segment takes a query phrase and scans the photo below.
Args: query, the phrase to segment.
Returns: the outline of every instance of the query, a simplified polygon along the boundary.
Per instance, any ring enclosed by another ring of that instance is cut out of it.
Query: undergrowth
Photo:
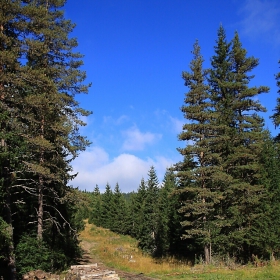
[[[121,270],[134,273],[142,273],[149,276],[164,280],[175,279],[193,279],[216,280],[221,280],[260,279],[280,279],[280,262],[267,263],[264,267],[256,267],[253,265],[244,266],[236,265],[227,266],[223,264],[215,265],[211,265],[197,264],[194,266],[187,262],[173,258],[155,259],[144,253],[137,247],[137,241],[129,236],[118,235],[106,229],[101,228],[91,224],[86,223],[85,229],[80,233],[80,239],[92,243],[91,254],[97,256],[105,264],[110,267]]]

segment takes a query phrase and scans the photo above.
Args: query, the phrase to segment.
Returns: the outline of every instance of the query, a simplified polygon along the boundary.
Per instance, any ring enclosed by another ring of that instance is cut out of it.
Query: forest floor
[[[241,280],[239,279],[250,280],[257,279],[264,280],[269,279],[280,280],[280,262],[268,263],[265,266],[257,267],[253,264],[247,266],[243,266],[232,263],[228,266],[222,265],[212,266],[207,266],[200,264],[194,266],[182,261],[173,259],[165,260],[156,260],[146,255],[138,249],[136,240],[128,236],[124,236],[118,235],[106,229],[100,228],[86,222],[85,228],[80,234],[81,247],[83,251],[83,256],[79,263],[82,264],[92,264],[97,263],[100,269],[115,271],[122,280],[128,279],[131,280],[153,280],[157,279],[166,280],[188,279],[221,280]]]

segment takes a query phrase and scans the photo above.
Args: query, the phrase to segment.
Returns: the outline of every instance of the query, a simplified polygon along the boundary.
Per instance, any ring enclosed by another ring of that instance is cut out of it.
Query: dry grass
[[[86,223],[85,230],[80,235],[81,240],[85,241],[91,244],[90,249],[92,256],[97,256],[105,264],[116,269],[153,276],[163,280],[168,279],[222,279],[280,279],[280,269],[279,262],[276,262],[265,267],[258,267],[248,266],[244,267],[240,266],[231,267],[219,266],[213,266],[197,265],[193,267],[187,263],[174,259],[156,260],[146,255],[140,250],[138,249],[136,240],[128,236],[120,236],[108,230]]]
[[[169,259],[168,261],[157,261],[155,260],[138,249],[136,240],[128,236],[120,236],[108,230],[86,223],[85,230],[80,235],[80,239],[92,243],[91,253],[97,256],[106,264],[121,269],[138,273],[150,274],[153,273],[161,273],[165,271],[166,273],[182,271],[183,272],[190,271],[190,267],[185,263],[179,262],[173,259]]]

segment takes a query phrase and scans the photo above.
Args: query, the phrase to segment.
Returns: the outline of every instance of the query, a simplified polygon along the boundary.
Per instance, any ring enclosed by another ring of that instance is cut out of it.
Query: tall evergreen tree
[[[111,230],[116,232],[120,234],[127,234],[128,232],[128,210],[126,202],[118,184],[118,182],[115,187],[112,199],[111,208],[112,206],[112,223]]]
[[[23,157],[24,151],[24,145],[23,140],[19,133],[21,125],[17,118],[22,108],[21,100],[22,96],[22,86],[23,82],[21,78],[23,70],[19,61],[21,49],[21,45],[20,38],[23,34],[24,19],[21,14],[21,10],[20,1],[1,1],[0,18],[0,166],[0,195],[1,199],[0,204],[0,214],[3,219],[3,223],[8,225],[8,230],[3,233],[5,237],[8,232],[9,238],[9,242],[5,248],[5,258],[0,261],[1,269],[1,273],[5,273],[7,267],[7,275],[2,276],[12,279],[16,279],[16,274],[14,246],[14,230],[13,215],[15,210],[15,206],[14,202],[20,198],[15,194],[18,190],[15,185],[17,184],[15,175],[22,167],[20,163]],[[2,265],[3,261],[6,265],[5,269]]]
[[[158,233],[158,216],[159,218],[158,206],[159,184],[155,169],[152,165],[148,173],[147,188],[146,196],[143,207],[143,214],[144,218],[141,230],[140,238],[139,243],[140,248],[150,254],[154,254],[157,248],[156,245],[156,236]]]
[[[155,253],[156,256],[165,256],[171,253],[172,245],[174,250],[174,245],[177,241],[178,235],[178,229],[180,231],[181,226],[178,218],[177,207],[177,197],[173,194],[176,188],[176,180],[174,172],[170,169],[167,169],[164,177],[163,184],[159,191],[158,208],[159,215],[158,216],[158,228],[156,238],[156,247],[157,249]]]
[[[99,227],[100,225],[101,227],[101,213],[102,199],[98,185],[96,185],[92,194],[93,197],[92,202],[91,209],[92,207],[92,213],[90,213],[89,220],[89,222],[94,224]]]
[[[179,183],[181,196],[184,197],[183,203],[180,212],[183,213],[185,218],[181,225],[185,228],[185,232],[182,238],[193,238],[203,247],[206,264],[210,262],[212,232],[214,215],[213,214],[214,204],[219,202],[219,194],[216,190],[212,188],[212,179],[215,174],[213,159],[213,155],[209,148],[209,144],[213,137],[214,131],[211,120],[213,114],[208,92],[209,88],[206,84],[207,70],[202,69],[203,60],[197,40],[194,46],[193,52],[194,57],[190,65],[191,72],[183,72],[183,78],[185,81],[185,85],[189,88],[189,92],[185,96],[185,104],[181,109],[187,122],[183,127],[183,132],[179,134],[179,140],[188,141],[187,147],[178,149],[180,153],[184,156],[184,161],[175,166]]]
[[[77,45],[77,40],[69,38],[69,34],[73,29],[74,25],[69,21],[64,19],[63,13],[60,9],[66,2],[61,0],[47,1],[30,0],[32,1],[1,1],[0,22],[0,84],[1,94],[0,98],[1,146],[1,173],[3,180],[0,188],[4,195],[1,204],[1,214],[10,227],[11,240],[13,240],[13,228],[16,232],[17,238],[24,232],[34,232],[34,216],[36,216],[37,236],[40,240],[50,234],[56,236],[58,232],[72,232],[75,236],[75,230],[72,231],[69,222],[71,215],[68,211],[67,197],[71,192],[67,185],[72,176],[70,163],[88,144],[87,140],[79,134],[79,126],[85,124],[80,120],[80,116],[89,115],[87,111],[81,109],[75,98],[75,93],[87,93],[87,86],[83,84],[86,74],[78,69],[82,64],[81,55],[72,51]],[[15,200],[22,203],[18,212],[24,211],[25,222],[21,220],[19,225],[12,225],[12,207],[16,207]],[[11,272],[10,280],[15,278],[15,262],[13,250],[13,242],[11,242],[8,264]],[[52,242],[57,244],[61,242]]]
[[[147,192],[147,187],[143,177],[139,186],[136,193],[133,195],[130,203],[131,223],[131,236],[136,238],[138,241],[141,237],[142,227],[143,227],[144,223],[144,203],[146,198]]]
[[[213,247],[215,253],[230,254],[246,261],[252,252],[250,246],[250,231],[252,222],[258,215],[258,207],[265,194],[264,188],[259,182],[261,171],[259,159],[261,149],[263,142],[263,120],[256,112],[265,112],[265,108],[253,97],[270,90],[266,87],[248,87],[249,83],[254,76],[248,74],[258,65],[258,60],[252,57],[247,57],[247,52],[242,47],[237,32],[231,43],[227,42],[224,28],[220,26],[214,55],[211,61],[212,67],[208,73],[202,70],[202,59],[197,42],[194,48],[194,59],[191,63],[191,73],[183,73],[183,77],[190,90],[186,95],[185,101],[186,105],[182,107],[185,117],[191,121],[184,125],[183,130],[178,139],[192,141],[187,147],[178,150],[184,157],[184,161],[175,165],[179,182],[179,190],[183,199],[183,205],[180,210],[186,216],[182,224],[186,230],[185,238],[193,238],[195,242],[203,246],[206,264],[211,261],[211,252]]]
[[[250,256],[250,226],[253,220],[257,218],[257,212],[262,198],[263,186],[259,184],[260,168],[259,156],[263,143],[263,120],[257,113],[266,111],[264,107],[254,97],[262,93],[268,92],[269,88],[264,86],[256,87],[249,87],[249,83],[254,76],[250,73],[258,64],[258,60],[253,57],[247,57],[247,51],[243,48],[236,32],[231,44],[231,48],[227,56],[219,56],[219,44],[216,49],[217,56],[213,56],[210,81],[211,89],[211,96],[218,118],[217,122],[221,125],[220,136],[212,149],[218,151],[221,161],[221,168],[228,175],[230,179],[223,190],[224,199],[222,207],[223,215],[227,224],[223,224],[223,234],[220,235],[217,240],[221,241],[220,237],[226,237],[226,243],[232,255],[236,255],[245,260]],[[224,78],[219,76],[220,72],[223,70],[224,62],[227,66],[230,62],[230,67],[226,69]]]
[[[105,188],[105,192],[102,195],[101,214],[100,221],[101,219],[101,226],[105,228],[110,229],[112,228],[113,220],[113,215],[112,206],[111,208],[113,197],[113,193],[110,185],[107,183]]]
[[[74,98],[76,93],[87,93],[87,87],[82,84],[86,74],[78,69],[82,64],[81,55],[73,52],[73,48],[77,46],[77,41],[68,37],[74,26],[70,21],[64,19],[63,13],[59,8],[64,5],[64,1],[38,1],[34,0],[25,5],[22,9],[25,16],[32,25],[27,26],[26,35],[23,41],[26,51],[25,58],[28,62],[24,66],[26,77],[24,102],[26,106],[24,113],[21,118],[27,123],[27,127],[23,134],[27,140],[28,146],[32,152],[25,161],[28,171],[36,177],[31,179],[29,185],[38,198],[37,217],[37,234],[40,240],[43,236],[43,226],[44,220],[53,220],[47,208],[49,204],[45,202],[45,197],[52,197],[52,201],[58,201],[56,186],[63,186],[73,177],[68,173],[72,170],[69,162],[76,157],[78,151],[83,150],[89,143],[79,133],[79,126],[84,124],[80,121],[79,116],[88,114],[89,112],[82,110]]]

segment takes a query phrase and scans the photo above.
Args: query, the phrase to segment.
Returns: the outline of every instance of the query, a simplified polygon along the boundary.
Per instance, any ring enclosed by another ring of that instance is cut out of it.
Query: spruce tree
[[[180,229],[180,223],[178,218],[177,207],[177,197],[173,194],[176,188],[176,180],[174,172],[170,169],[167,169],[164,178],[162,186],[159,191],[158,208],[159,214],[157,224],[158,222],[158,229],[156,237],[156,248],[155,256],[165,256],[170,254],[172,246],[177,242],[178,234],[178,229]]]
[[[131,223],[131,236],[137,239],[138,240],[140,240],[141,236],[142,228],[144,224],[144,203],[146,198],[147,192],[147,187],[143,177],[139,186],[136,193],[134,194],[133,195],[130,203]]]
[[[102,195],[101,214],[100,221],[101,219],[101,226],[105,228],[110,229],[112,228],[113,220],[113,215],[112,206],[111,208],[113,197],[113,193],[111,189],[111,186],[107,183],[105,188],[105,192]]]
[[[251,57],[247,57],[247,51],[243,48],[238,36],[237,31],[231,43],[231,48],[227,56],[219,55],[222,51],[218,45],[216,49],[217,56],[213,56],[210,81],[211,89],[211,96],[218,118],[216,121],[221,127],[220,134],[218,140],[213,148],[219,153],[221,168],[230,178],[223,190],[223,200],[222,211],[226,222],[223,226],[223,233],[216,239],[221,241],[223,237],[227,237],[225,243],[232,255],[238,256],[244,260],[248,260],[251,253],[250,242],[250,226],[253,220],[258,217],[258,210],[265,191],[263,187],[258,180],[260,176],[260,167],[261,165],[259,161],[260,153],[263,143],[263,120],[257,113],[266,111],[264,107],[254,97],[258,95],[269,91],[269,88],[264,86],[256,87],[249,87],[249,83],[255,76],[249,73],[258,65],[258,59]],[[227,66],[229,62],[231,67],[226,67],[224,77],[220,77],[220,73],[225,63]]]
[[[158,216],[159,218],[158,206],[159,184],[155,169],[152,165],[148,173],[147,188],[146,196],[143,207],[143,216],[144,218],[141,230],[140,238],[139,243],[140,248],[150,254],[154,254],[157,250],[156,243],[156,237],[158,233]]]
[[[216,189],[212,187],[212,183],[215,172],[213,160],[213,155],[209,147],[213,137],[214,131],[211,121],[213,115],[208,92],[209,88],[206,84],[206,80],[208,71],[203,69],[203,58],[200,52],[201,51],[197,40],[194,45],[193,53],[194,57],[190,64],[190,68],[191,72],[183,72],[183,77],[185,84],[189,89],[185,96],[185,103],[181,109],[187,122],[183,127],[183,132],[179,134],[179,140],[187,141],[186,147],[178,149],[184,158],[184,162],[178,163],[175,167],[177,173],[179,188],[182,199],[182,204],[180,211],[184,216],[184,221],[182,222],[185,232],[182,237],[195,239],[198,244],[203,247],[206,264],[210,262],[212,233],[214,215],[213,211],[215,203],[219,202],[219,194]]]
[[[99,227],[100,225],[101,227],[101,211],[102,199],[98,185],[96,185],[92,194],[93,200],[92,198],[92,203],[91,207],[92,209],[92,213],[90,213],[89,220],[89,222],[94,224]]]
[[[118,183],[117,183],[114,190],[112,200],[111,206],[112,210],[112,223],[111,230],[120,234],[127,234],[128,232],[128,210],[126,202],[122,193],[121,192],[120,188]]]
[[[279,257],[280,247],[280,243],[279,239],[280,233],[280,208],[279,204],[280,194],[280,153],[278,144],[271,136],[269,132],[266,131],[260,157],[261,170],[260,183],[264,186],[266,195],[262,200],[259,209],[259,214],[257,218],[253,220],[251,227],[250,234],[251,243],[252,245],[254,254],[263,258],[266,259],[274,260]]]

